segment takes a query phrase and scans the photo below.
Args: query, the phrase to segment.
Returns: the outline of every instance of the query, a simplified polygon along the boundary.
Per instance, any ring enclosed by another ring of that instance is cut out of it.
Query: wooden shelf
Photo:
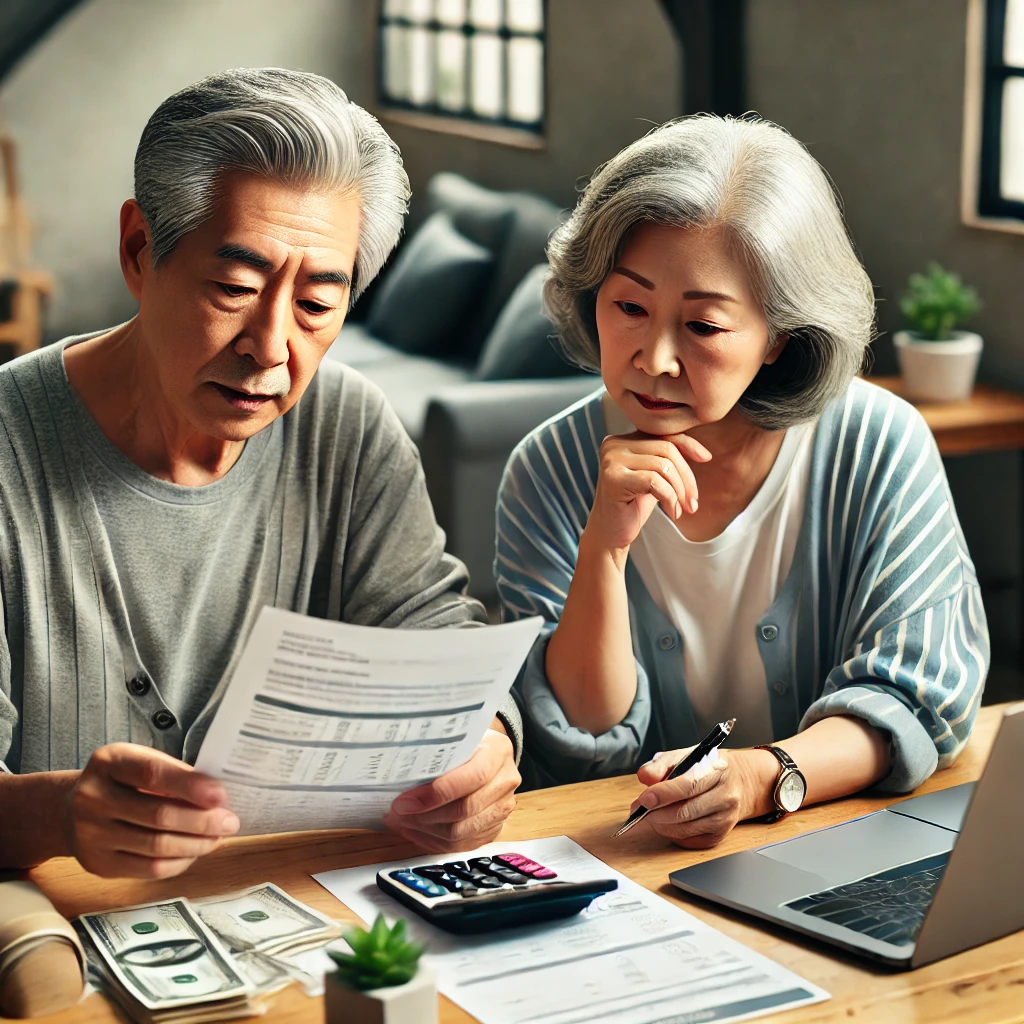
[[[933,432],[940,452],[944,455],[957,455],[1024,448],[1024,395],[980,383],[967,401],[944,403],[914,403]],[[872,383],[902,396],[902,380],[899,376],[881,377],[865,378]]]

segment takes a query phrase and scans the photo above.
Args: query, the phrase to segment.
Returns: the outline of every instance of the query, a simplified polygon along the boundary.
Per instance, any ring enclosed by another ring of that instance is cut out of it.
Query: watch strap
[[[804,782],[806,793],[806,779],[795,761],[781,748],[772,744],[761,744],[754,748],[770,751],[779,763],[780,768],[773,791],[772,796],[776,806],[774,810],[763,816],[759,820],[767,824],[773,824],[780,820],[789,813],[781,804],[778,797],[779,787],[783,778],[790,773],[799,775]]]

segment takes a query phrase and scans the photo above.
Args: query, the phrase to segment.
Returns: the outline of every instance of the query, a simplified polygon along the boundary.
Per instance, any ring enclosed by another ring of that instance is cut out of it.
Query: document
[[[381,911],[390,922],[398,915],[406,919],[411,938],[429,943],[423,960],[437,973],[440,991],[484,1024],[686,1024],[737,1021],[830,999],[830,994],[735,941],[605,865],[565,836],[548,839],[495,842],[475,852],[436,856],[437,861],[516,852],[554,869],[567,882],[616,877],[620,888],[595,900],[586,910],[572,918],[481,935],[457,936],[441,931],[405,909],[375,886],[377,870],[426,862],[423,856],[400,862],[325,872],[312,877],[368,923]]]
[[[541,627],[541,618],[482,628],[419,630],[371,628],[323,620],[278,609],[262,609],[198,755],[195,768],[221,780],[228,791],[229,805],[242,821],[241,835],[332,828],[380,828],[391,802],[401,792],[439,776],[468,760],[503,702]]]

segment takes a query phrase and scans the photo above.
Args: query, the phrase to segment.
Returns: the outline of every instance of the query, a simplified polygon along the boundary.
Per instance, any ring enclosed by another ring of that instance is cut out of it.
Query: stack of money
[[[272,957],[289,956],[322,946],[341,935],[342,927],[330,918],[296,900],[272,883],[265,883],[233,894],[192,901],[195,911],[207,926],[215,932],[233,955],[254,951]]]
[[[261,1012],[250,1000],[256,988],[223,947],[216,935],[203,923],[183,898],[106,912],[85,915],[75,920],[92,968],[106,993],[115,1000],[132,1020],[144,1024],[192,1024],[248,1016]]]

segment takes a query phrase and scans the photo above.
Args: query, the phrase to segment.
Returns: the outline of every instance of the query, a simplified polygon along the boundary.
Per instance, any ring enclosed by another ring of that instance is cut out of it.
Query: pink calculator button
[[[499,861],[532,878],[545,880],[557,877],[556,873],[548,868],[519,854],[510,853],[497,856],[495,860]]]

